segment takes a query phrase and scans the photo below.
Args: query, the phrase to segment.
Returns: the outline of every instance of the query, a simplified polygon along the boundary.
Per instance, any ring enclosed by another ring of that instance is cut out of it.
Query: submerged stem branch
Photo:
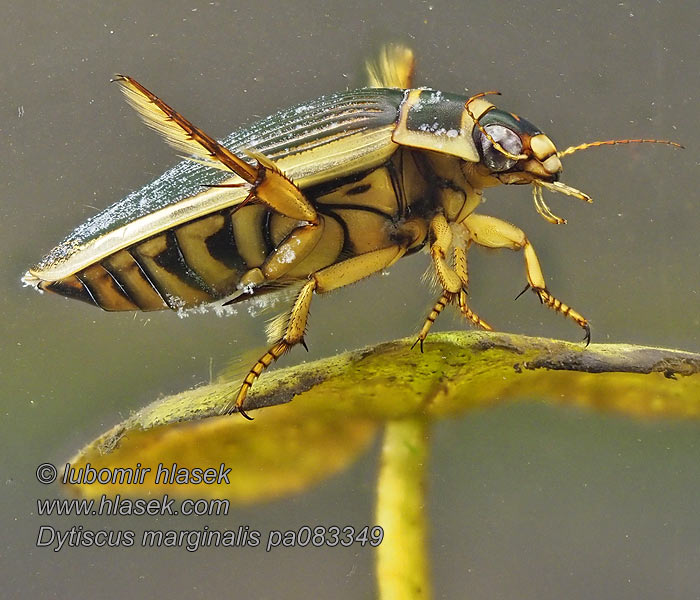
[[[420,416],[387,422],[381,452],[381,462],[377,490],[376,521],[384,530],[383,542],[378,546],[376,567],[379,596],[380,600],[428,600],[431,596],[427,550],[425,480],[428,457],[429,431],[428,421]]]

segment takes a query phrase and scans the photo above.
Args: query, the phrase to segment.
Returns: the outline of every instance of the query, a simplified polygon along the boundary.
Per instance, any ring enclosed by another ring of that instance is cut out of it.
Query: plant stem
[[[428,459],[429,427],[426,418],[414,417],[406,419],[390,421],[386,425],[381,453],[381,462],[377,488],[376,523],[384,528],[384,539],[377,549],[376,564],[379,596],[380,600],[428,600],[431,596],[427,551],[426,498],[425,471]]]

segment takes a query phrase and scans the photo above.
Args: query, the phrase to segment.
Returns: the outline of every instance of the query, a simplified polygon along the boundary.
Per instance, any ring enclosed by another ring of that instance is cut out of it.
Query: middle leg
[[[462,282],[462,288],[459,293],[458,299],[458,303],[460,311],[465,318],[478,327],[490,331],[494,330],[491,326],[470,309],[467,303],[468,287],[468,277],[466,248],[462,247],[454,247],[454,268],[459,277]]]
[[[457,274],[448,264],[446,258],[452,243],[453,236],[448,222],[443,214],[437,214],[430,223],[430,252],[435,270],[435,275],[439,284],[442,288],[443,292],[426,319],[422,328],[412,348],[419,342],[421,351],[423,353],[423,344],[434,322],[447,304],[451,303],[458,294],[462,288],[462,282]]]
[[[474,324],[487,330],[493,329],[468,307],[467,300],[468,277],[466,255],[466,250],[458,246],[453,249],[452,266],[448,264],[447,259],[453,236],[448,222],[443,214],[437,214],[431,222],[430,231],[432,240],[430,251],[434,266],[437,279],[443,290],[428,316],[412,347],[419,343],[422,353],[425,340],[433,324],[441,312],[448,304],[457,303],[463,316]]]

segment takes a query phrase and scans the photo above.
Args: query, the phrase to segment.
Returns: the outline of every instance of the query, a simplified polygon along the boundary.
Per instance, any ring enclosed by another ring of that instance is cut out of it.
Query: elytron
[[[312,295],[327,293],[390,267],[401,258],[425,248],[430,255],[439,295],[415,341],[422,347],[433,322],[447,305],[454,305],[469,322],[482,329],[492,329],[469,305],[467,251],[471,245],[523,251],[527,284],[543,304],[573,321],[584,330],[586,343],[590,342],[590,326],[582,315],[549,292],[534,247],[521,229],[503,220],[476,212],[486,188],[498,185],[531,184],[536,211],[552,224],[565,223],[545,204],[543,189],[591,202],[587,195],[561,182],[561,158],[585,147],[656,140],[614,140],[581,144],[559,152],[547,134],[520,116],[499,109],[485,98],[498,92],[484,92],[467,97],[424,88],[411,88],[415,57],[409,48],[397,45],[384,47],[376,60],[367,64],[367,88],[335,93],[272,115],[217,142],[128,75],[117,75],[114,80],[145,122],[188,158],[158,178],[85,222],[24,275],[25,284],[87,302],[108,311],[186,309],[209,303],[230,304],[269,294],[291,293],[295,298],[286,311],[267,328],[271,346],[252,367],[225,412],[244,412],[245,395],[264,369],[304,339]]]

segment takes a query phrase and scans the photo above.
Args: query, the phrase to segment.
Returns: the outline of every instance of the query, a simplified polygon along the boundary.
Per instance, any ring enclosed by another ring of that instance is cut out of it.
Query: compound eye
[[[508,157],[494,147],[491,141],[484,134],[480,132],[481,147],[484,164],[491,170],[495,172],[505,171],[513,167],[518,162]],[[522,142],[519,136],[511,130],[501,125],[491,124],[484,128],[491,137],[505,150],[511,154],[516,155],[522,153]]]

